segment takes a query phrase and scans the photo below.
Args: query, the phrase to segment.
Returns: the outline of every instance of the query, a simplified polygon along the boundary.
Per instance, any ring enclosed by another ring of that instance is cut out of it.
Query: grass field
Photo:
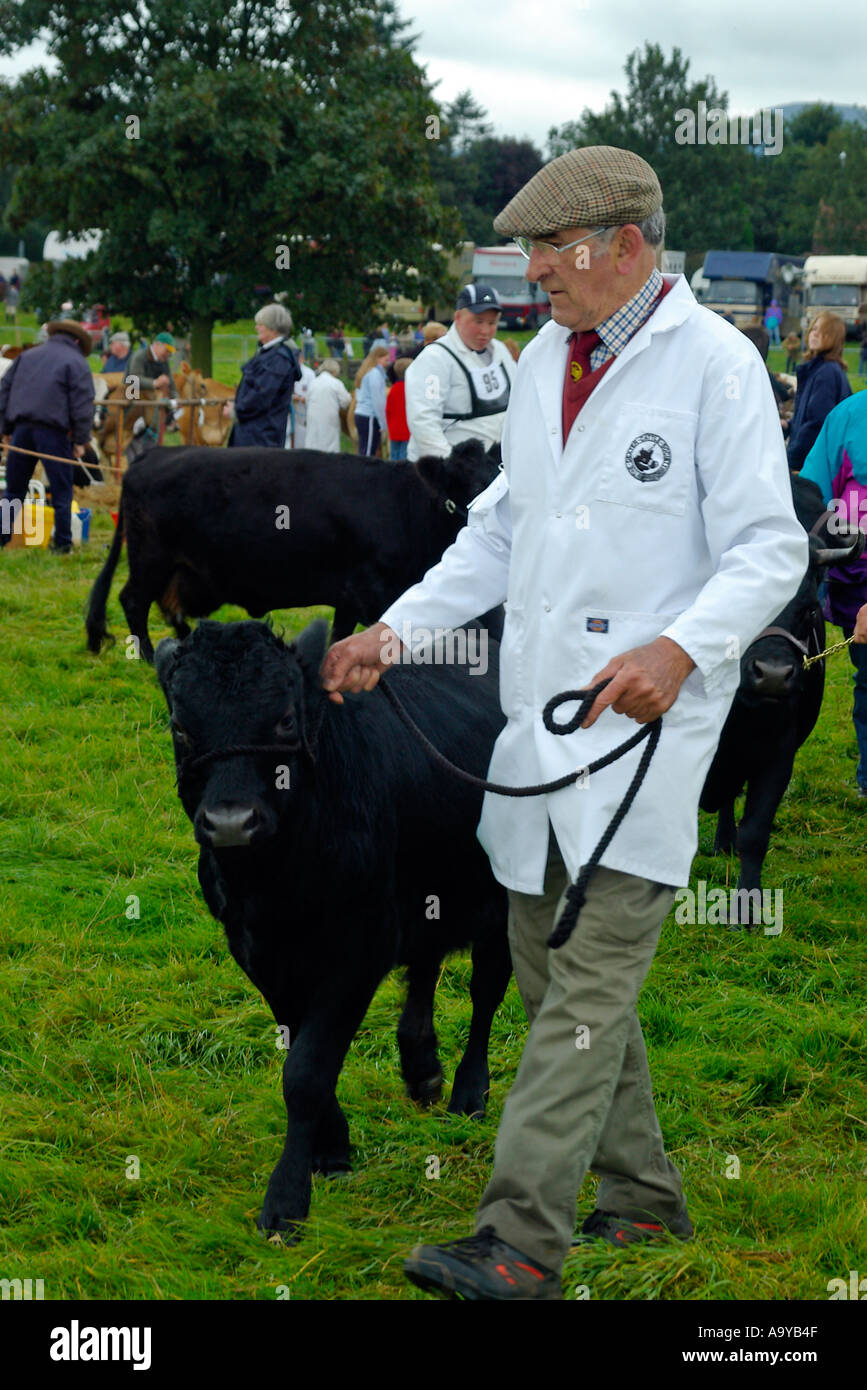
[[[401,1258],[414,1241],[468,1235],[475,1203],[489,1173],[498,1118],[519,1057],[526,1021],[513,983],[494,1024],[490,1110],[482,1122],[445,1117],[444,1105],[422,1114],[402,1094],[395,1034],[402,985],[396,974],[383,984],[350,1051],[339,1090],[354,1140],[355,1173],[339,1181],[316,1180],[309,1228],[294,1249],[263,1242],[253,1227],[267,1179],[281,1148],[284,1118],[274,1024],[261,998],[238,969],[198,893],[193,832],[177,801],[165,706],[152,669],[126,658],[122,640],[97,659],[84,651],[81,612],[112,527],[98,509],[89,546],[70,558],[25,550],[0,554],[3,659],[0,665],[0,950],[2,1105],[0,1180],[0,1278],[43,1278],[46,1298],[259,1299],[395,1299],[422,1297],[402,1278]],[[592,1299],[825,1299],[827,1280],[867,1271],[864,1018],[867,805],[855,799],[849,663],[844,655],[829,661],[829,689],[819,728],[801,755],[774,834],[764,882],[784,893],[784,928],[779,937],[667,922],[640,1004],[663,1131],[684,1179],[698,1238],[692,1243],[618,1253],[606,1246],[569,1257],[566,1296],[584,1286]],[[468,1024],[468,961],[456,957],[444,967],[436,1021],[447,1078],[453,1075]],[[733,865],[711,855],[712,823],[703,818],[692,883],[727,884]],[[312,614],[292,611],[278,616],[293,634]],[[125,630],[114,587],[109,622],[120,638]],[[579,1198],[582,1215],[594,1206],[591,1178]],[[430,1155],[440,1158],[440,1179],[428,1178]]]

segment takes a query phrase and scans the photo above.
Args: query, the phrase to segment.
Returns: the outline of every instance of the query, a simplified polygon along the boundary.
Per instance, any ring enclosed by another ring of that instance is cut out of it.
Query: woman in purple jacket
[[[851,395],[842,355],[846,331],[845,321],[836,314],[825,311],[816,316],[808,332],[806,360],[797,368],[797,388],[794,411],[789,428],[787,451],[790,470],[798,473],[814,444],[827,415],[839,403]]]

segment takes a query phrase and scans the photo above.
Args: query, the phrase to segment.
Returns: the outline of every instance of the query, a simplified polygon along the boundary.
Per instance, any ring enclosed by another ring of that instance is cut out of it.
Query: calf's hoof
[[[465,1085],[456,1080],[448,1108],[448,1114],[462,1115],[474,1118],[483,1118],[486,1108],[487,1085]]]
[[[293,1220],[282,1220],[272,1217],[264,1217],[261,1212],[257,1222],[257,1228],[260,1236],[264,1239],[289,1246],[294,1246],[299,1242],[303,1234],[304,1222]]]
[[[440,1072],[422,1080],[407,1083],[406,1087],[407,1095],[420,1106],[425,1107],[435,1104],[442,1098],[443,1073]]]
[[[314,1153],[312,1159],[312,1173],[328,1178],[341,1176],[352,1171],[352,1164],[348,1154],[320,1154]]]
[[[257,1220],[258,1231],[266,1238],[279,1236],[286,1245],[293,1245],[300,1241],[309,1209],[309,1201],[302,1210],[299,1203],[293,1202],[286,1197],[267,1192]]]

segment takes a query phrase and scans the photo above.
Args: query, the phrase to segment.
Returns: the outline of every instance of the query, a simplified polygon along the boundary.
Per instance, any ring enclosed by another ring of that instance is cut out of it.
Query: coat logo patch
[[[635,438],[629,446],[625,456],[626,467],[631,475],[642,482],[659,480],[667,473],[671,465],[671,451],[669,445],[661,436],[651,433],[645,433]]]
[[[587,617],[586,622],[586,629],[588,632],[605,633],[609,632],[609,620],[604,618]]]

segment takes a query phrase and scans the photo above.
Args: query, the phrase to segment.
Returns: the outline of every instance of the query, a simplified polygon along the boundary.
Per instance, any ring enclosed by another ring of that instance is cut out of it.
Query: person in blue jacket
[[[242,366],[242,377],[234,401],[235,422],[229,441],[232,447],[252,446],[285,448],[287,420],[290,414],[294,386],[301,376],[297,351],[286,341],[292,330],[292,314],[279,303],[271,303],[260,309],[254,317],[260,346],[256,354]]]
[[[817,438],[826,417],[833,408],[852,394],[842,356],[847,326],[841,317],[826,310],[816,316],[808,332],[806,360],[797,368],[797,388],[794,411],[789,427],[787,450],[789,467],[792,472],[800,471]]]
[[[819,487],[826,505],[836,510],[840,526],[859,526],[867,532],[867,391],[861,391],[846,399],[829,413],[800,473]],[[831,567],[827,573],[826,617],[842,628],[844,636],[848,638],[856,628],[859,612],[867,602],[867,556],[867,552],[857,561],[842,568]],[[855,670],[853,720],[859,754],[856,778],[858,797],[867,798],[867,649],[860,634],[847,650]]]
[[[11,446],[6,458],[5,500],[13,505],[0,509],[0,547],[7,545],[14,528],[14,513],[23,503],[39,454],[51,491],[55,532],[51,549],[67,554],[72,550],[71,511],[73,496],[73,459],[81,458],[92,429],[94,402],[93,376],[87,360],[92,351],[92,341],[87,331],[76,321],[59,320],[46,324],[47,341],[21,354],[0,381],[0,437]]]

